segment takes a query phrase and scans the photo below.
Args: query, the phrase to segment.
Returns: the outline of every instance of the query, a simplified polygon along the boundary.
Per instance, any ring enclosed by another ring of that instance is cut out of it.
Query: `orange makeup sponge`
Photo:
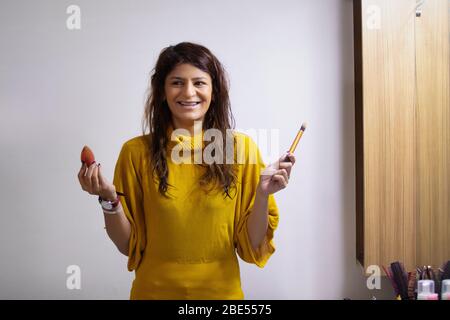
[[[86,163],[87,166],[90,166],[93,162],[94,164],[95,160],[94,155],[92,151],[88,146],[84,146],[81,153],[81,161],[82,163]]]

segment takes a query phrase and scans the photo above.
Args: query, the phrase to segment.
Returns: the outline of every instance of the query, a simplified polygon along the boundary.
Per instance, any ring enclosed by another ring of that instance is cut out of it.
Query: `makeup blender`
[[[84,146],[81,153],[81,162],[86,164],[88,167],[92,164],[95,163],[95,159],[94,155],[92,151],[88,146]]]

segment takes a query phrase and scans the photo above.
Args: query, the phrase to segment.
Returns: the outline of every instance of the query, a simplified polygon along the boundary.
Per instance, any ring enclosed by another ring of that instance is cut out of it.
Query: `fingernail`
[[[101,165],[99,162],[97,166],[100,167]]]

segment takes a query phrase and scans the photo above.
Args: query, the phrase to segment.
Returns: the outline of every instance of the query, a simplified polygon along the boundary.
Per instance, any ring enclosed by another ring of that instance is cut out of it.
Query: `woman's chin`
[[[193,126],[194,122],[195,121],[203,121],[204,117],[204,114],[200,113],[196,113],[192,112],[194,113],[187,113],[176,117],[180,122],[187,123],[191,123]]]
[[[203,118],[206,113],[206,110],[204,111],[200,109],[196,109],[198,110],[184,110],[181,112],[177,112],[175,116],[181,120],[188,120],[192,121]]]

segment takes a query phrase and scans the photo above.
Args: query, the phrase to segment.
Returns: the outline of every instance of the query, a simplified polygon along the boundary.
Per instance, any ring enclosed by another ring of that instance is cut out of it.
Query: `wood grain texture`
[[[418,210],[417,233],[418,237],[417,250],[417,265],[424,265],[441,266],[443,262],[450,259],[450,116],[450,93],[449,72],[450,68],[449,33],[449,18],[450,0],[434,0],[424,2],[421,17],[416,19],[417,91],[417,126],[418,130],[417,141],[418,179],[417,200]]]
[[[425,265],[439,266],[450,257],[450,59],[449,46],[450,34],[449,18],[450,0],[425,1],[420,18],[415,15],[416,0],[357,0],[354,5],[355,25],[355,111],[356,131],[357,238],[357,258],[366,269],[370,265],[388,265],[394,261],[402,261],[408,270],[413,270],[416,266]]]
[[[415,0],[366,0],[362,2],[363,73],[364,171],[365,178],[364,183],[365,196],[364,211],[364,240],[365,268],[369,265],[389,265],[392,261],[401,260],[409,269],[415,265],[416,253],[415,247],[416,239],[415,225],[416,207],[414,202],[415,188],[415,109],[414,105],[415,89],[415,67],[414,16]],[[379,24],[370,20],[377,19],[377,10],[379,10]]]

